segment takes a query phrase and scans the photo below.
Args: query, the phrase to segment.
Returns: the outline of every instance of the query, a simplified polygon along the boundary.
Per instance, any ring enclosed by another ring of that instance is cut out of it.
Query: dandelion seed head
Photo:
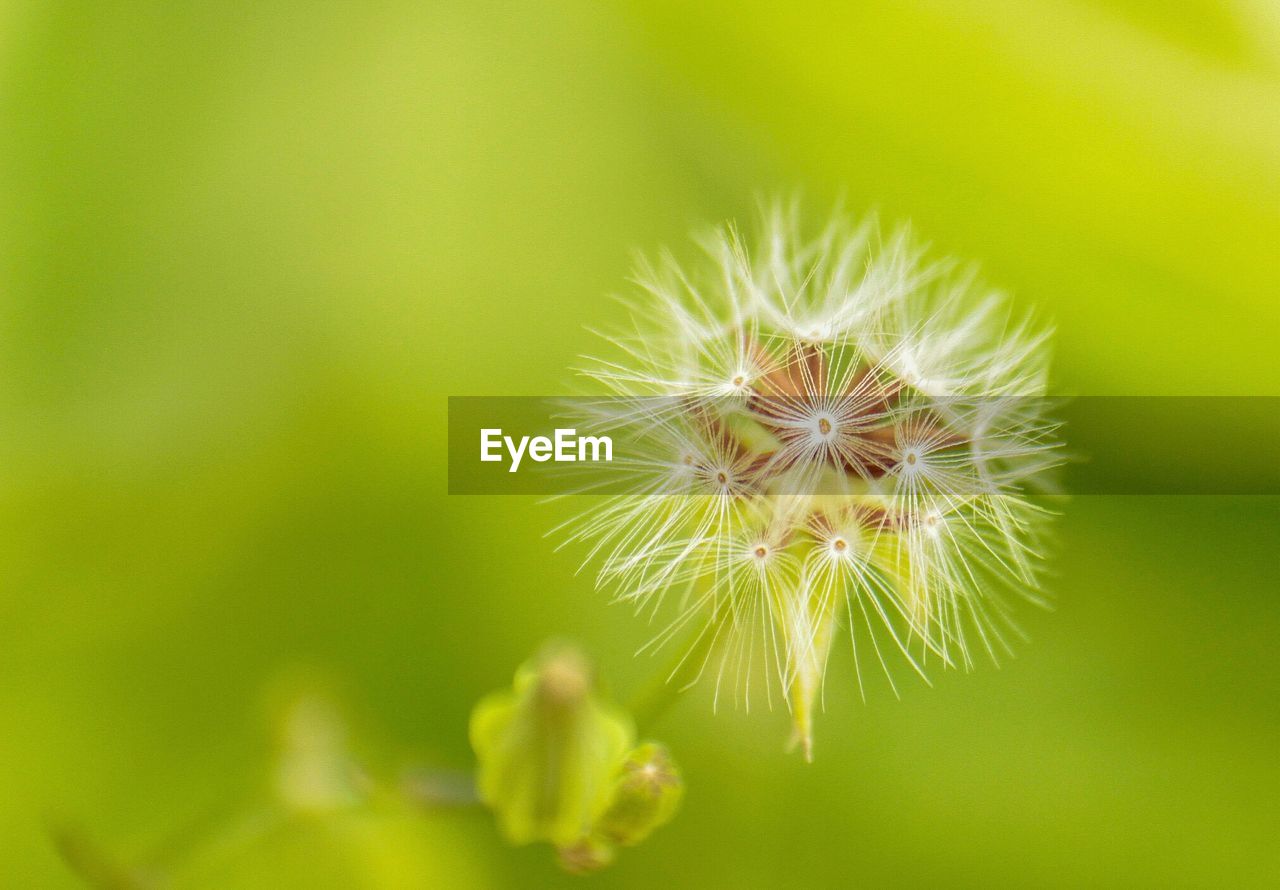
[[[717,641],[702,667],[720,692],[748,704],[757,685],[791,710],[797,740],[807,753],[833,639],[843,634],[853,650],[859,689],[864,668],[873,665],[893,682],[894,661],[923,676],[930,667],[970,667],[981,650],[994,659],[1009,651],[1017,599],[1036,600],[1048,514],[1033,498],[1044,472],[1058,463],[1057,424],[1045,411],[1048,332],[965,267],[929,256],[905,227],[883,236],[874,220],[855,220],[837,211],[817,233],[803,231],[797,204],[764,207],[757,237],[747,240],[731,225],[704,240],[705,262],[685,268],[667,254],[637,271],[632,327],[612,334],[609,354],[584,369],[596,389],[616,398],[591,419],[653,446],[652,475],[635,495],[622,494],[586,511],[569,534],[590,544],[598,581],[641,609],[670,616],[654,644],[657,649],[690,635]]]

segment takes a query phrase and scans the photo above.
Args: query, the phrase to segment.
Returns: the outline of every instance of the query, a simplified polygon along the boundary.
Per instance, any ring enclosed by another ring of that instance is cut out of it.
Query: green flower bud
[[[614,788],[612,804],[598,823],[598,833],[613,843],[628,846],[640,843],[654,830],[673,819],[683,797],[684,786],[678,770],[665,747],[648,741],[632,751],[620,766]]]
[[[335,705],[319,693],[306,693],[289,702],[281,717],[278,732],[279,753],[274,778],[274,788],[277,800],[287,811],[299,813],[319,813],[352,807],[365,800],[370,790],[370,782],[348,750],[347,727]]]
[[[504,835],[515,845],[544,840],[563,850],[575,848],[591,835],[593,826],[611,803],[618,766],[634,743],[634,730],[629,715],[597,696],[589,664],[579,651],[559,644],[548,648],[517,671],[512,689],[493,693],[478,703],[471,716],[470,738],[478,760],[477,785],[480,798],[494,811]]]

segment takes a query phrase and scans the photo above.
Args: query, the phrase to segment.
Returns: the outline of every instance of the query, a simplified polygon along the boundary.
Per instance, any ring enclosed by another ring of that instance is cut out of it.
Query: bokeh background
[[[378,763],[468,768],[468,708],[549,636],[581,640],[622,695],[654,666],[631,656],[650,630],[597,592],[542,537],[560,513],[531,499],[445,495],[446,396],[559,393],[570,365],[622,311],[604,296],[623,287],[633,249],[682,248],[691,228],[751,214],[756,196],[802,189],[818,215],[835,199],[915,224],[940,250],[981,261],[986,276],[1057,321],[1056,391],[1074,394],[1280,395],[1280,7],[1272,0],[941,0],[917,3],[616,2],[0,2],[0,885],[79,887],[50,840],[49,825],[75,824],[112,856],[136,862],[158,849],[221,845],[199,887],[549,887],[571,885],[543,848],[507,849],[484,812],[369,816],[283,841],[241,841],[224,826],[267,785],[279,689],[307,676],[346,707],[355,741]],[[901,702],[881,683],[859,702],[846,659],[833,665],[813,766],[783,752],[785,713],[711,713],[707,690],[692,693],[656,728],[684,767],[689,791],[679,819],[592,881],[599,886],[1275,886],[1280,880],[1280,610],[1276,570],[1280,507],[1274,497],[1088,497],[1066,506],[1051,611],[1025,616],[1031,641],[1011,664],[904,686]],[[1276,459],[1275,440],[1241,444],[1225,429],[1217,459],[1243,476]],[[1178,461],[1177,441],[1128,428],[1117,449],[1162,453],[1178,475],[1201,472],[1204,454]]]

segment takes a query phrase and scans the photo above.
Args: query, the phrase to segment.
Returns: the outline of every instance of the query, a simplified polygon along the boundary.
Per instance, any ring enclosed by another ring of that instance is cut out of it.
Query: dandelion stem
[[[727,598],[715,612],[711,621],[696,632],[688,645],[674,649],[674,656],[649,678],[632,697],[629,703],[629,710],[635,722],[638,734],[644,736],[684,692],[696,682],[705,667],[731,618],[731,610]]]
[[[462,771],[415,769],[401,778],[400,791],[406,800],[415,805],[427,809],[457,809],[481,805],[476,792],[474,779],[469,773]]]

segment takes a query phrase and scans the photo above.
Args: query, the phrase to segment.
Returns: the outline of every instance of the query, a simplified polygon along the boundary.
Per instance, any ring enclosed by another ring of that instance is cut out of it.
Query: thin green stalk
[[[700,629],[688,646],[676,649],[673,656],[638,689],[629,702],[629,709],[640,736],[644,736],[684,692],[699,678],[730,619],[729,598],[725,598],[709,622]]]

